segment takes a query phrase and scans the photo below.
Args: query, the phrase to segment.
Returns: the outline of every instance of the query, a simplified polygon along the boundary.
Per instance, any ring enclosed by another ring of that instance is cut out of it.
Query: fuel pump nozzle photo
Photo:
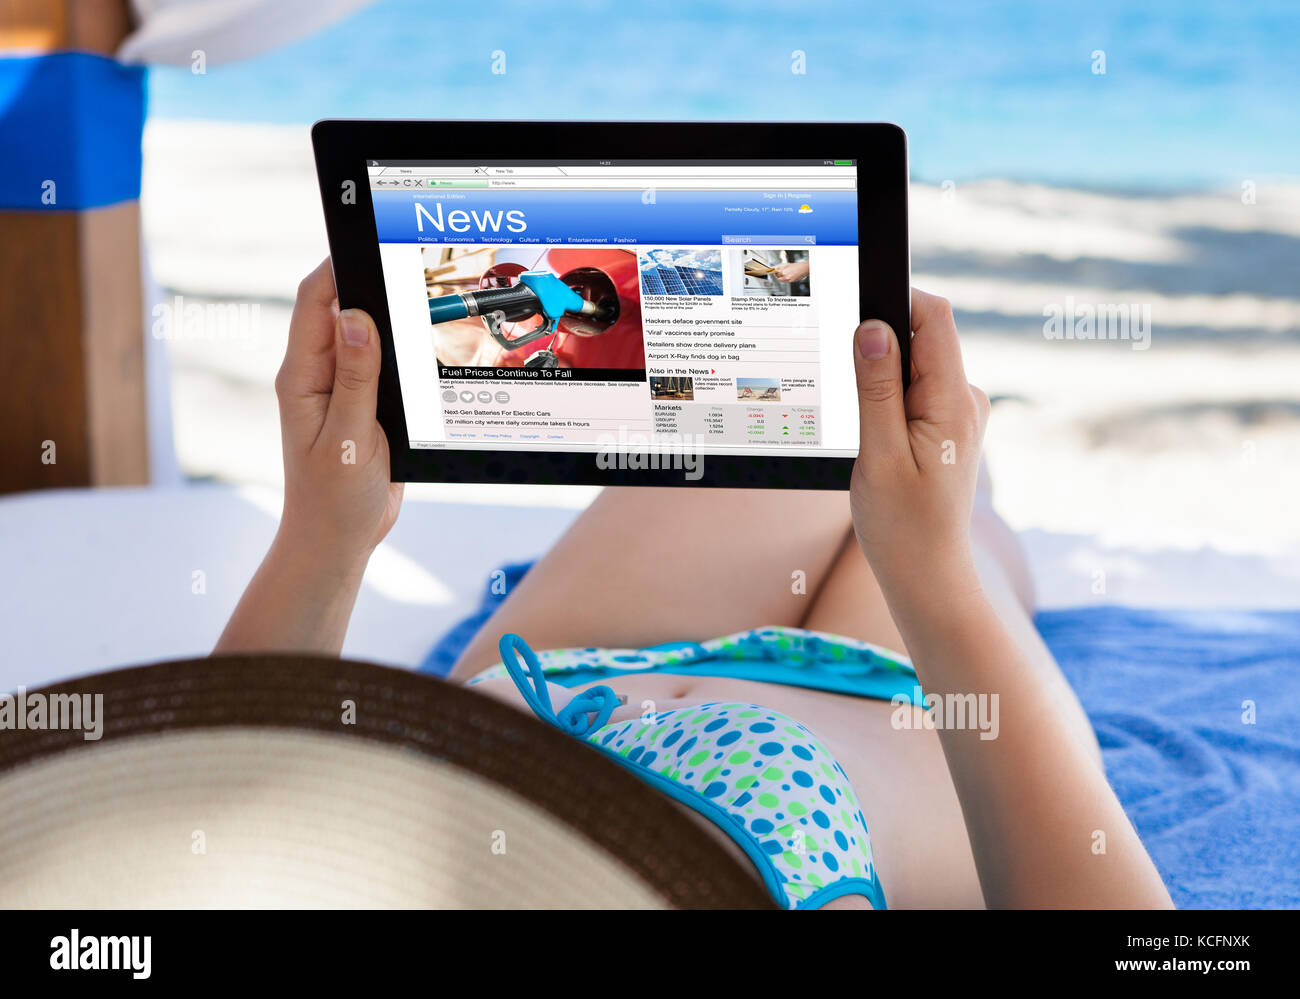
[[[607,309],[584,298],[549,271],[527,271],[519,274],[518,283],[508,288],[491,288],[441,296],[429,300],[430,321],[435,324],[477,316],[482,318],[492,339],[506,350],[513,350],[556,332],[560,321],[566,315],[579,315],[597,318],[605,318]],[[536,329],[512,338],[507,337],[501,329],[501,323],[522,321],[533,316],[541,316],[545,322]],[[547,351],[537,366],[554,367],[554,355]]]

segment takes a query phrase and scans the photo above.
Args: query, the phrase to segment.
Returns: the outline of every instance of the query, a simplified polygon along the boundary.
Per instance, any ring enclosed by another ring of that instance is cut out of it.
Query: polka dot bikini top
[[[536,715],[596,747],[647,782],[714,823],[748,856],[778,906],[811,910],[849,893],[864,895],[876,910],[887,907],[873,861],[869,835],[863,815],[844,769],[805,726],[776,711],[745,703],[717,702],[651,714],[612,724],[607,719],[620,702],[609,686],[588,687],[557,713],[552,707],[543,672],[535,654],[519,635],[505,634],[499,643],[503,664]],[[527,670],[520,666],[515,652],[522,654]]]

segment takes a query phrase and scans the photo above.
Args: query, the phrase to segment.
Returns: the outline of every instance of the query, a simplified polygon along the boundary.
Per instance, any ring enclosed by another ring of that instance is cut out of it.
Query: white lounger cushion
[[[0,500],[0,545],[5,573],[0,583],[0,691],[41,684],[110,667],[207,654],[273,536],[280,509],[280,494],[268,489],[213,486],[28,493]],[[366,660],[414,668],[449,626],[477,606],[489,572],[501,564],[542,554],[578,513],[573,508],[489,506],[408,498],[396,527],[369,565],[343,653]],[[1023,534],[1044,608],[1119,603],[1143,607],[1279,608],[1300,606],[1300,566],[1293,560],[1227,555],[1209,550],[1182,552],[1103,549],[1090,539],[1031,531]],[[1104,572],[1104,593],[1095,593],[1098,569]]]
[[[281,495],[269,489],[194,486],[171,489],[119,489],[28,493],[0,500],[0,551],[4,551],[4,576],[0,583],[0,690],[28,687],[110,667],[208,654],[272,539],[280,513]],[[577,513],[570,509],[478,506],[417,500],[405,503],[398,524],[370,562],[343,653],[351,657],[395,665],[417,666],[438,636],[476,606],[490,571],[505,561],[528,557],[545,549]],[[527,539],[528,551],[517,549],[520,538]]]

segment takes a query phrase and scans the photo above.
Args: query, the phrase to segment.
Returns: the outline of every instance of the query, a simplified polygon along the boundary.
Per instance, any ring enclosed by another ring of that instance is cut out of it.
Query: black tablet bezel
[[[592,452],[412,449],[409,443],[367,170],[367,160],[500,158],[503,150],[526,150],[528,159],[571,156],[580,148],[587,158],[632,159],[713,159],[722,148],[729,158],[754,160],[799,157],[855,160],[858,164],[859,318],[880,318],[900,332],[910,330],[910,266],[908,234],[908,176],[906,136],[900,126],[884,123],[389,121],[385,120],[319,120],[311,130],[337,292],[341,308],[362,308],[375,319],[384,349],[377,416],[389,440],[393,481],[846,489],[854,459],[796,454],[775,456],[703,455],[699,478],[689,478],[679,469],[600,468]],[[911,372],[907,336],[899,335],[905,385]],[[844,330],[847,364],[850,330]]]

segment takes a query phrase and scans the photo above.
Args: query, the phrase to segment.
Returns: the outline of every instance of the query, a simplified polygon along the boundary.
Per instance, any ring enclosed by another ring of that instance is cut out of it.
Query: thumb
[[[335,357],[334,380],[324,429],[328,436],[355,441],[359,450],[369,450],[376,432],[377,393],[381,361],[381,353],[377,329],[366,312],[355,309],[341,311],[335,322]]]
[[[881,320],[869,320],[862,323],[855,332],[854,361],[856,376],[860,423],[859,459],[870,465],[877,460],[904,453],[908,447],[901,375],[900,353],[893,330]]]

